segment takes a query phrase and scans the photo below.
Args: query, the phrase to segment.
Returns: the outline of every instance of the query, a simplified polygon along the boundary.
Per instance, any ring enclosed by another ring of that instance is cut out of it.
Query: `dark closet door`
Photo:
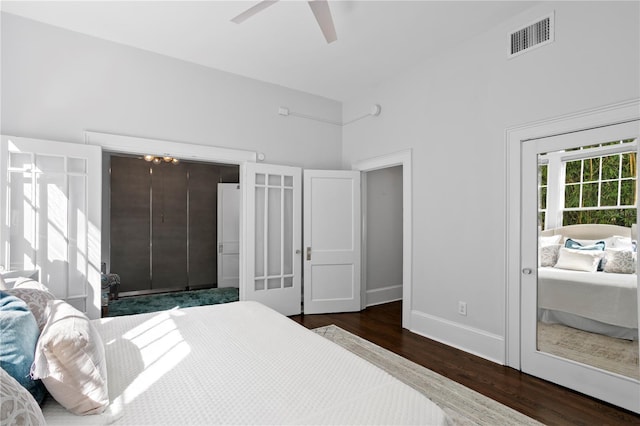
[[[152,241],[152,290],[184,288],[188,287],[187,265],[187,165],[183,164],[160,163],[152,166],[152,211],[151,215]]]
[[[220,178],[220,168],[209,164],[191,163],[189,167],[189,287],[210,287],[216,284],[218,275],[217,248],[217,234],[216,217],[218,213],[218,182]]]
[[[151,289],[150,260],[150,192],[151,180],[149,163],[133,158],[111,156],[111,194],[110,198],[111,208],[110,251],[110,271],[119,274],[121,279],[120,292],[147,290]]]
[[[189,287],[210,287],[217,282],[217,187],[220,176],[220,168],[209,164],[190,163],[189,169]]]

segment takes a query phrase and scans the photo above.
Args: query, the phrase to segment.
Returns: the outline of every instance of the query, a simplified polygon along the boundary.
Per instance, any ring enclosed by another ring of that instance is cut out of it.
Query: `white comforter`
[[[50,399],[42,410],[49,424],[89,424],[96,423],[172,425],[205,424],[445,424],[447,420],[442,410],[421,394],[364,360],[262,305],[252,302],[238,302],[229,304],[180,309],[165,312],[103,319],[94,321],[106,347],[111,407],[102,415],[83,417],[74,416]]]
[[[637,274],[619,274],[600,272],[593,273],[544,267],[538,269],[538,308],[561,311],[591,319],[607,324],[630,328],[638,328]]]

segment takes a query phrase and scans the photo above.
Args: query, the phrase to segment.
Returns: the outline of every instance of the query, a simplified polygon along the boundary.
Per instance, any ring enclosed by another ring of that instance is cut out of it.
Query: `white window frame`
[[[544,229],[551,229],[563,226],[563,212],[568,211],[586,211],[637,208],[633,205],[620,205],[620,184],[618,188],[618,201],[616,205],[585,207],[581,206],[569,208],[565,208],[566,162],[596,158],[600,158],[613,155],[619,155],[637,151],[638,138],[631,142],[572,151],[564,151],[548,153],[540,156],[539,165],[547,165],[547,192],[546,209],[540,209],[539,212],[545,212],[545,218]],[[594,182],[598,182],[598,204],[600,204],[601,187],[602,183],[610,181],[637,180],[637,178],[622,178],[620,172],[617,179],[611,179],[603,180],[601,175],[602,169],[600,168],[598,179]],[[574,183],[583,186],[584,182]],[[579,201],[582,203],[582,196]]]

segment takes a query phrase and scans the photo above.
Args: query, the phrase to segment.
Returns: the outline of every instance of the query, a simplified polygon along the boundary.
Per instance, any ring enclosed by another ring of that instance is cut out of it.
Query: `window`
[[[545,229],[575,224],[598,223],[614,224],[627,227],[636,222],[637,198],[637,178],[636,155],[637,139],[627,139],[540,155],[539,165],[539,210],[540,224]]]
[[[539,164],[538,173],[539,189],[538,194],[539,204],[539,208],[538,225],[542,227],[545,223],[545,219],[547,211],[547,204],[548,182],[548,164]]]

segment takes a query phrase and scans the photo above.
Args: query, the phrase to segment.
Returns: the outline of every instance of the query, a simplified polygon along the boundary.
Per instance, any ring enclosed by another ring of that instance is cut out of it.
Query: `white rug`
[[[442,408],[450,417],[454,425],[541,425],[541,423],[460,384],[421,366],[398,355],[350,333],[334,325],[318,328],[314,331],[386,371],[393,376],[422,393]]]
[[[639,352],[639,346],[637,341],[631,341],[588,332],[558,324],[548,324],[538,321],[538,350],[599,368],[636,379],[640,379]]]

